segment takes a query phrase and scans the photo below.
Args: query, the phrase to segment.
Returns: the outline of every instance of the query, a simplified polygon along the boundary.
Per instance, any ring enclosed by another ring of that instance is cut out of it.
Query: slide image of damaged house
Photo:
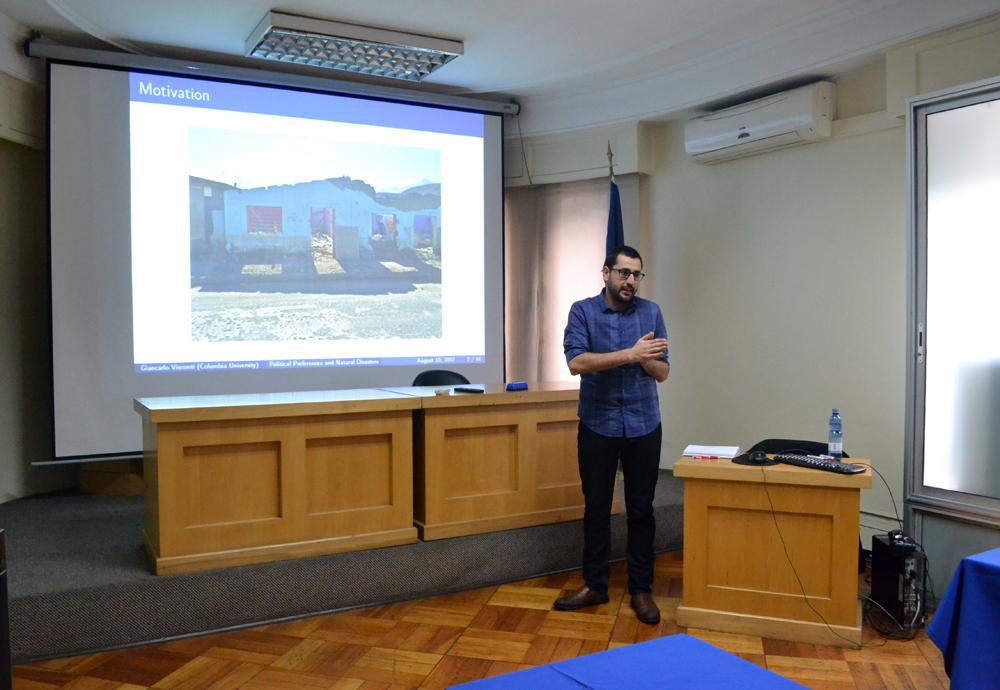
[[[195,341],[412,337],[441,337],[441,184],[425,180],[398,191],[377,191],[364,180],[342,177],[246,189],[193,175],[189,177],[192,310],[192,337]]]

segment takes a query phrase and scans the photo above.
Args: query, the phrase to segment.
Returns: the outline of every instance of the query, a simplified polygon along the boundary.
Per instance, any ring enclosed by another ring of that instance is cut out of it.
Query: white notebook
[[[739,454],[739,446],[725,446],[693,445],[693,444],[686,447],[683,454],[684,456],[699,457],[733,458]]]

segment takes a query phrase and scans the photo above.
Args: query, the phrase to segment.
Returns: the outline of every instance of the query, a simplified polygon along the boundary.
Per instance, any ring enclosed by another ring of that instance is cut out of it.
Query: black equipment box
[[[925,555],[915,541],[897,530],[885,535],[875,535],[872,540],[871,599],[881,606],[902,628],[910,630],[923,627],[925,612],[924,587],[926,563]]]

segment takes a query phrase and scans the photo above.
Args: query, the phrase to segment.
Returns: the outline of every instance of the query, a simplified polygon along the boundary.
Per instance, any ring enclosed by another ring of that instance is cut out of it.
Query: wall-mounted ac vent
[[[829,137],[835,108],[834,83],[822,81],[704,115],[688,121],[685,127],[685,146],[687,153],[700,163],[714,163]]]

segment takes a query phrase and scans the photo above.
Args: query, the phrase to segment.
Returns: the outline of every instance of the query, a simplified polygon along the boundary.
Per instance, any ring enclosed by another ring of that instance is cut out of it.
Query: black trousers
[[[661,425],[645,436],[633,438],[612,438],[596,434],[581,422],[578,428],[578,462],[585,502],[584,528],[583,575],[587,587],[603,593],[608,589],[610,546],[610,515],[616,472],[620,458],[624,477],[624,488],[627,516],[627,557],[629,594],[651,592],[653,577],[655,522],[652,503],[659,472],[659,461],[662,431]]]

